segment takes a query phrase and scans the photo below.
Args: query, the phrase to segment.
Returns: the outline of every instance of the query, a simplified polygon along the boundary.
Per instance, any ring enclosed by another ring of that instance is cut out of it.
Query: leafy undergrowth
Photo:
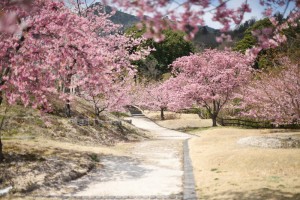
[[[24,194],[37,192],[41,193],[53,188],[58,188],[65,183],[83,176],[87,174],[91,170],[96,167],[102,167],[95,158],[100,155],[92,154],[59,149],[57,148],[33,148],[27,147],[19,143],[7,143],[4,148],[5,154],[4,153],[5,159],[4,163],[0,163],[0,182],[1,188],[9,186],[13,186],[12,194]]]

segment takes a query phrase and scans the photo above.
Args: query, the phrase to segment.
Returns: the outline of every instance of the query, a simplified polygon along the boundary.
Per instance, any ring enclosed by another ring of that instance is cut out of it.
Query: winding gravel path
[[[117,156],[106,156],[99,161],[105,166],[100,170],[70,183],[69,187],[77,187],[77,193],[67,196],[78,197],[107,197],[107,199],[173,199],[183,199],[183,187],[184,173],[183,162],[183,145],[185,140],[191,137],[190,135],[164,128],[159,126],[150,120],[144,117],[131,117],[133,125],[150,132],[153,137],[153,139],[137,143],[132,147],[128,156],[119,157]]]

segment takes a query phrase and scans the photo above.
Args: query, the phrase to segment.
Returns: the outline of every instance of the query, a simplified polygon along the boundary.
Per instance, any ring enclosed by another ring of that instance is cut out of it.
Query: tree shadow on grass
[[[281,191],[282,190],[272,190],[267,188],[263,188],[261,189],[248,191],[246,192],[237,192],[231,191],[219,193],[214,194],[210,196],[202,196],[201,199],[210,200],[215,200],[219,199],[226,200],[299,200],[300,198],[300,193],[295,194]]]

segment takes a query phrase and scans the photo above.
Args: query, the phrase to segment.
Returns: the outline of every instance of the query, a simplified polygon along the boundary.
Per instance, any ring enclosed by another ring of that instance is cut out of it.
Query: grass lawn
[[[197,132],[200,137],[189,140],[190,150],[190,154],[192,161],[197,188],[198,197],[201,199],[235,199],[239,200],[244,199],[268,199],[272,200],[291,199],[300,199],[300,149],[275,149],[244,146],[237,143],[238,140],[243,137],[270,134],[265,130],[244,129],[236,128],[215,128]],[[284,135],[288,134],[300,136],[300,132],[294,132],[292,133],[272,133],[278,135]]]

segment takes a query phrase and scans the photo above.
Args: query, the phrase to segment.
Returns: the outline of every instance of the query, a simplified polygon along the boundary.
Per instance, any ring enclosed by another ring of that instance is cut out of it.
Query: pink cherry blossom
[[[245,111],[243,115],[254,118],[265,119],[270,121],[276,124],[285,124],[300,123],[300,97],[299,93],[300,89],[300,83],[299,85],[300,75],[299,66],[288,61],[288,59],[285,59],[281,62],[284,68],[279,72],[273,72],[266,74],[259,74],[260,78],[254,81],[250,84],[244,87],[241,94],[242,94],[241,98],[243,102],[241,106]]]
[[[82,87],[87,83],[102,84],[102,90],[107,91],[112,88],[110,84],[105,85],[105,80],[109,80],[113,69],[117,74],[125,69],[133,68],[129,60],[139,59],[149,52],[145,49],[141,49],[141,51],[131,52],[129,50],[139,45],[142,39],[134,40],[118,33],[119,25],[115,25],[108,19],[109,15],[99,13],[98,16],[94,14],[95,8],[89,8],[77,10],[72,10],[65,6],[64,1],[44,0],[35,0],[30,3],[31,9],[17,4],[12,4],[6,0],[0,5],[6,8],[4,16],[10,13],[15,13],[9,23],[14,24],[14,31],[2,28],[0,34],[0,71],[2,72],[0,85],[2,97],[7,97],[9,103],[13,103],[20,100],[27,106],[28,105],[46,110],[51,110],[51,106],[49,102],[49,95],[57,94],[66,101],[66,106],[70,111],[70,104],[71,98],[69,94],[70,88],[78,88]]]
[[[184,97],[186,102],[192,102],[194,106],[202,107],[206,108],[213,121],[213,126],[216,126],[216,119],[219,113],[228,102],[234,98],[234,92],[240,87],[248,82],[251,75],[251,61],[241,54],[236,52],[230,51],[207,50],[200,54],[194,54],[180,58],[172,63],[175,72],[179,72],[176,76],[176,81],[182,85],[181,88],[184,94],[180,95]]]

